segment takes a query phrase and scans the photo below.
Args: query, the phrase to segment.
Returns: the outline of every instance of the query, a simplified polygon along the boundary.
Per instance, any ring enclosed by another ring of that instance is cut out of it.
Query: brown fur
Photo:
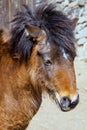
[[[43,50],[44,42],[43,38],[39,38],[39,40],[41,40],[38,45],[35,46],[32,51],[31,57],[28,63],[22,62],[20,65],[20,62],[16,60],[10,56],[10,53],[8,53],[9,47],[10,46],[8,42],[1,42],[0,44],[1,48],[0,51],[4,53],[0,53],[0,100],[0,130],[5,130],[24,129],[28,124],[28,123],[32,118],[39,108],[41,103],[41,99],[42,90],[47,88],[53,91],[57,91],[59,92],[61,97],[64,95],[68,95],[71,99],[74,93],[75,95],[76,88],[74,79],[71,79],[75,77],[74,72],[72,72],[73,65],[72,65],[69,60],[66,65],[65,62],[66,62],[63,57],[61,57],[57,60],[57,54],[55,46],[52,48],[54,48],[52,51],[52,55],[56,55],[55,59],[57,62],[55,63],[54,71],[53,75],[51,74],[50,80],[47,75],[46,77],[46,73],[47,72],[43,71],[42,62],[40,58],[40,57],[37,56],[37,51],[42,50]],[[7,49],[6,50],[5,55],[3,48]],[[70,71],[67,73],[67,69],[70,69]],[[5,40],[3,36],[3,39],[0,40],[3,41]],[[74,88],[70,88],[70,86],[74,86]],[[46,57],[50,59],[52,57]],[[61,88],[57,86],[61,86],[63,88]],[[8,46],[8,48],[4,47],[7,46]],[[3,34],[4,35],[5,35],[4,31]],[[2,34],[0,37],[2,38]],[[71,74],[68,75],[68,73],[69,73]],[[61,65],[62,63],[62,67]]]
[[[0,52],[1,52],[0,55],[0,91],[0,130],[6,130],[21,129],[25,128],[28,124],[29,120],[31,119],[38,109],[40,105],[41,101],[41,90],[38,91],[38,88],[33,88],[33,91],[32,88],[32,84],[29,85],[30,82],[28,65],[25,65],[25,63],[20,64],[19,62],[16,62],[13,60],[8,52],[9,44],[8,42],[0,42],[0,47],[1,45]],[[1,34],[1,39],[0,41],[6,40],[7,39],[2,39],[2,35]],[[6,49],[5,53],[4,54],[4,48]],[[8,46],[8,48],[4,47],[6,46]],[[4,31],[3,34],[4,35],[5,35]],[[4,36],[3,38],[5,38]]]
[[[52,29],[51,27],[51,32],[48,33],[49,27],[47,23],[47,30],[42,26],[43,27],[38,27],[38,25],[28,24],[26,24],[25,28],[22,28],[23,17],[22,16],[20,20],[20,16],[18,13],[18,23],[15,24],[17,24],[22,23],[18,26],[14,27],[11,31],[3,29],[0,30],[0,130],[24,130],[27,126],[34,115],[35,115],[39,108],[41,104],[42,100],[42,92],[45,90],[50,93],[57,102],[57,99],[55,94],[58,93],[60,98],[60,100],[64,97],[68,97],[68,101],[72,101],[74,96],[77,96],[76,81],[76,79],[74,69],[74,65],[73,61],[75,56],[75,49],[73,41],[73,37],[72,28],[70,22],[64,15],[62,16],[66,19],[64,22],[66,25],[68,20],[69,21],[70,33],[68,37],[65,35],[69,34],[68,29],[69,28],[65,26],[66,33],[60,28],[63,24],[61,24],[56,30],[56,34],[60,36],[59,39],[54,34],[55,28],[54,30],[54,24]],[[53,22],[55,22],[57,26],[57,17],[61,18],[59,20],[63,23],[63,21],[62,17],[60,17],[62,14],[58,12],[53,10]],[[68,54],[67,58],[64,57],[62,53],[62,49],[65,50],[66,55]],[[52,7],[46,9],[46,10],[48,14],[50,9],[52,12]],[[73,108],[77,105],[78,101],[77,99],[76,102],[74,100],[74,106]],[[33,16],[28,12],[31,17],[28,17],[33,19]],[[69,106],[69,110],[72,109],[72,106]],[[46,13],[44,8],[42,9],[44,10],[43,14]],[[61,34],[59,34],[58,29],[60,30]],[[41,17],[38,14],[38,19]],[[53,35],[53,40],[49,37],[52,37]],[[61,37],[65,39],[62,40],[61,41]],[[62,41],[65,40],[66,44]],[[56,19],[54,19],[55,15]],[[27,22],[27,19],[23,19],[26,20]],[[43,22],[46,22],[46,18],[45,21]]]

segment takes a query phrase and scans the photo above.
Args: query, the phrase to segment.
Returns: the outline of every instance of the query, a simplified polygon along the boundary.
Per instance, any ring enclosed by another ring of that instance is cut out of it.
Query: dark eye
[[[52,61],[48,60],[47,60],[43,63],[47,66],[48,66],[52,65]]]

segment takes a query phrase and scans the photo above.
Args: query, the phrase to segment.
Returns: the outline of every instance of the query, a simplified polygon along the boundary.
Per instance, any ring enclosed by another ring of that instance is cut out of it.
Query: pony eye
[[[51,64],[53,63],[49,60],[48,60],[43,63],[47,66],[53,65]]]

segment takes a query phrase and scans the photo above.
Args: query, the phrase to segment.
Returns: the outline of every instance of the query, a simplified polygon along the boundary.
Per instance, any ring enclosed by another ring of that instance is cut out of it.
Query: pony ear
[[[80,18],[73,18],[71,21],[73,31],[74,30],[76,26],[79,19]]]
[[[2,39],[3,29],[0,29],[0,44],[3,43],[3,37]]]
[[[0,29],[0,44],[4,44],[10,41],[11,39],[11,35],[9,31],[5,29]]]
[[[26,35],[28,35],[34,38],[38,38],[45,35],[45,32],[40,28],[36,26],[32,25],[27,25],[26,28],[25,33],[26,31]]]

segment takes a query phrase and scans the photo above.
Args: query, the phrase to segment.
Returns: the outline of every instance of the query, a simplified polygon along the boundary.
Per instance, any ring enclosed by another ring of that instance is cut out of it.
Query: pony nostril
[[[72,101],[66,96],[64,98],[63,96],[60,102],[60,106],[62,111],[69,111],[71,109],[75,108],[76,106],[79,102],[79,94],[76,98],[75,96]]]
[[[62,98],[60,102],[61,109],[64,111],[66,111],[70,108],[71,100],[66,96]]]

